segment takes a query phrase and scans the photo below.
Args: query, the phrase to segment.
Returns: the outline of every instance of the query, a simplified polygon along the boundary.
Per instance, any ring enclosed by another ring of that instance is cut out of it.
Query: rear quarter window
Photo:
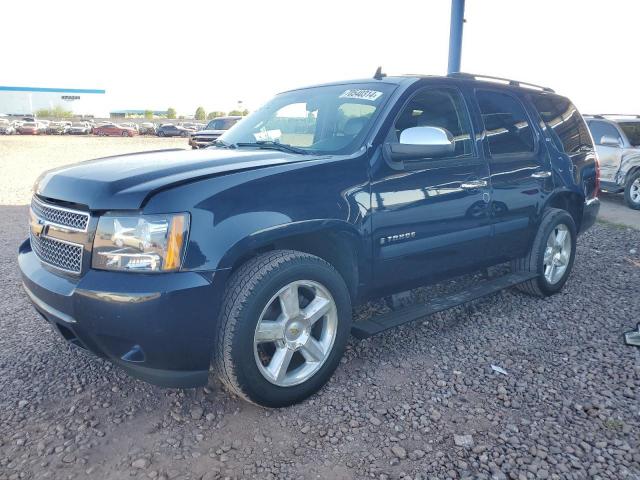
[[[548,132],[552,139],[557,149],[571,155],[579,152],[587,148],[591,149],[593,147],[589,131],[581,115],[573,104],[566,98],[551,94],[539,93],[541,94],[530,95],[529,99],[538,112],[542,121],[542,128]]]

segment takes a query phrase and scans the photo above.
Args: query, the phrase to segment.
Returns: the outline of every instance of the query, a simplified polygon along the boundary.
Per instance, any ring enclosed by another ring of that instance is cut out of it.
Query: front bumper
[[[600,202],[598,198],[593,198],[585,201],[583,208],[583,212],[580,227],[579,233],[582,233],[594,225],[598,215],[600,207]]]
[[[221,289],[216,288],[215,275],[192,272],[145,274],[90,270],[80,277],[67,276],[53,271],[43,265],[31,249],[30,243],[28,239],[20,246],[18,261],[25,290],[37,311],[70,343],[111,361],[132,376],[160,386],[182,388],[202,386],[207,384],[213,344],[217,306],[221,297]]]

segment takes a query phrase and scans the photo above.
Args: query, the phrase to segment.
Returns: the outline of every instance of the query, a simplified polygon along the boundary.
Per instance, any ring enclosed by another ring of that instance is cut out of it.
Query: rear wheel
[[[340,361],[350,331],[351,315],[351,303],[344,280],[332,266],[320,258],[302,252],[282,250],[258,256],[240,267],[229,282],[221,313],[214,363],[221,380],[231,391],[252,402],[266,407],[281,407],[297,403],[319,390],[331,376]]]
[[[624,194],[627,205],[631,208],[636,210],[640,210],[640,170],[631,175],[626,185]]]
[[[157,135],[160,137],[164,137],[165,136],[165,132],[163,131],[159,131]]]
[[[121,136],[126,137],[130,136],[129,132],[127,131],[123,131],[121,134]]]
[[[571,215],[563,209],[549,208],[544,213],[538,231],[530,250],[525,257],[512,262],[512,271],[538,273],[537,277],[517,286],[521,290],[534,296],[548,296],[558,292],[562,289],[570,274],[574,262],[576,246],[576,225]]]

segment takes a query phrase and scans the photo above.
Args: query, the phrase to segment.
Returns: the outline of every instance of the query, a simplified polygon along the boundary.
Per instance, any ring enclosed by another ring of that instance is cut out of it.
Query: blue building
[[[98,117],[108,115],[109,108],[106,102],[106,91],[102,89],[47,88],[39,87],[7,86],[0,86],[0,114],[17,115],[31,115],[42,109],[52,109],[60,107],[77,115],[92,115]]]

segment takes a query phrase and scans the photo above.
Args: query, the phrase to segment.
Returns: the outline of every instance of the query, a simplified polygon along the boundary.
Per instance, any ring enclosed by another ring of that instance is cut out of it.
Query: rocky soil
[[[196,390],[163,390],[129,378],[107,362],[69,348],[32,309],[22,291],[16,263],[16,250],[26,233],[27,206],[0,206],[0,345],[0,480],[31,479],[131,478],[208,480],[217,478],[426,479],[530,479],[561,478],[640,479],[640,349],[624,345],[623,334],[640,322],[640,231],[597,225],[580,239],[574,271],[563,292],[548,299],[532,298],[515,291],[505,291],[464,307],[457,308],[364,341],[351,340],[342,363],[331,382],[310,400],[288,409],[266,410],[248,404],[224,392],[212,375],[208,387]],[[468,278],[412,293],[419,297],[429,297],[474,279]],[[355,317],[363,318],[382,307],[378,302],[359,308]],[[1,176],[3,195],[7,180]]]

